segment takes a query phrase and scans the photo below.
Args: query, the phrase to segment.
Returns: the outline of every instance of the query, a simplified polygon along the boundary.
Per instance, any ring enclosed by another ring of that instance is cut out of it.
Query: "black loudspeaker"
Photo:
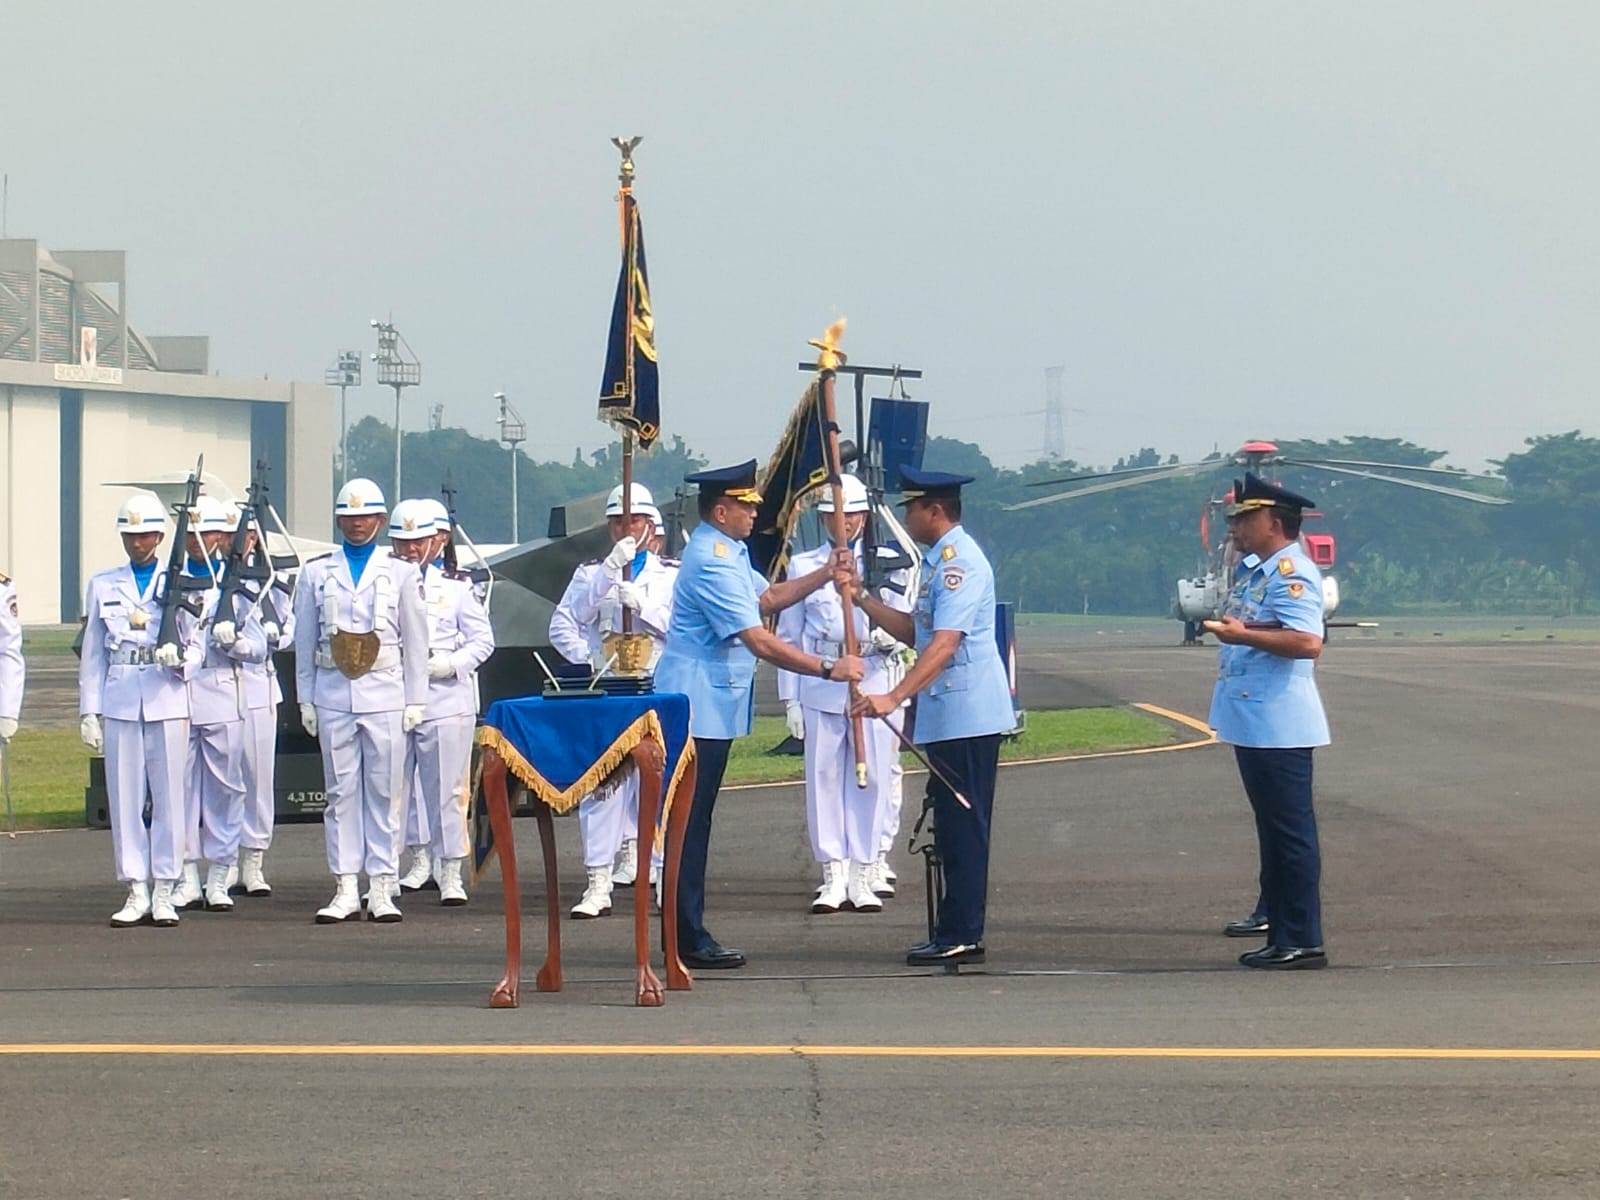
[[[885,491],[898,492],[899,469],[905,465],[920,470],[925,452],[927,436],[928,403],[920,401],[874,397],[871,401],[868,436],[875,464],[881,468]]]

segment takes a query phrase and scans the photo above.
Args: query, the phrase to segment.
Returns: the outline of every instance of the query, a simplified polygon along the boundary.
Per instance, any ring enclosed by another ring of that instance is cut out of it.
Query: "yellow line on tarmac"
[[[345,1057],[730,1057],[1036,1059],[1377,1060],[1600,1061],[1600,1048],[1480,1047],[1320,1047],[956,1046],[793,1045],[773,1044],[448,1044],[134,1043],[0,1043],[0,1056]]]

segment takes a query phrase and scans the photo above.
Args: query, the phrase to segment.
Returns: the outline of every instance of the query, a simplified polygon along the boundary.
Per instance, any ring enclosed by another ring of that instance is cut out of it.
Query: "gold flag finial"
[[[835,369],[846,362],[846,356],[838,347],[847,323],[846,317],[839,317],[827,329],[820,339],[811,339],[809,344],[819,350],[818,363],[819,370],[828,370]]]
[[[631,153],[643,141],[642,134],[627,138],[614,137],[610,139],[622,155],[619,173],[619,183],[624,191],[631,190],[635,169]]]

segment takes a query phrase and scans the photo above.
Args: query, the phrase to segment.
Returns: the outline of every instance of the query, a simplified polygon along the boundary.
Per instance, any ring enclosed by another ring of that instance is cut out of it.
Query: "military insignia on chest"
[[[722,559],[726,559],[730,553],[726,543],[718,541],[714,543],[713,549],[713,553],[716,558]]]
[[[1293,561],[1288,558],[1282,558],[1278,560],[1277,569],[1280,575],[1287,576],[1294,574],[1295,568]]]
[[[135,607],[130,611],[128,623],[130,628],[135,629],[144,629],[148,624],[148,615],[143,607]]]

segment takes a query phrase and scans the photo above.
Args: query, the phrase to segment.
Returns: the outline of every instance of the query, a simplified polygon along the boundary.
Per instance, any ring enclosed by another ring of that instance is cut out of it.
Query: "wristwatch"
[[[825,657],[820,658],[821,668],[821,677],[825,680],[831,680],[833,671],[836,664],[836,659]]]

